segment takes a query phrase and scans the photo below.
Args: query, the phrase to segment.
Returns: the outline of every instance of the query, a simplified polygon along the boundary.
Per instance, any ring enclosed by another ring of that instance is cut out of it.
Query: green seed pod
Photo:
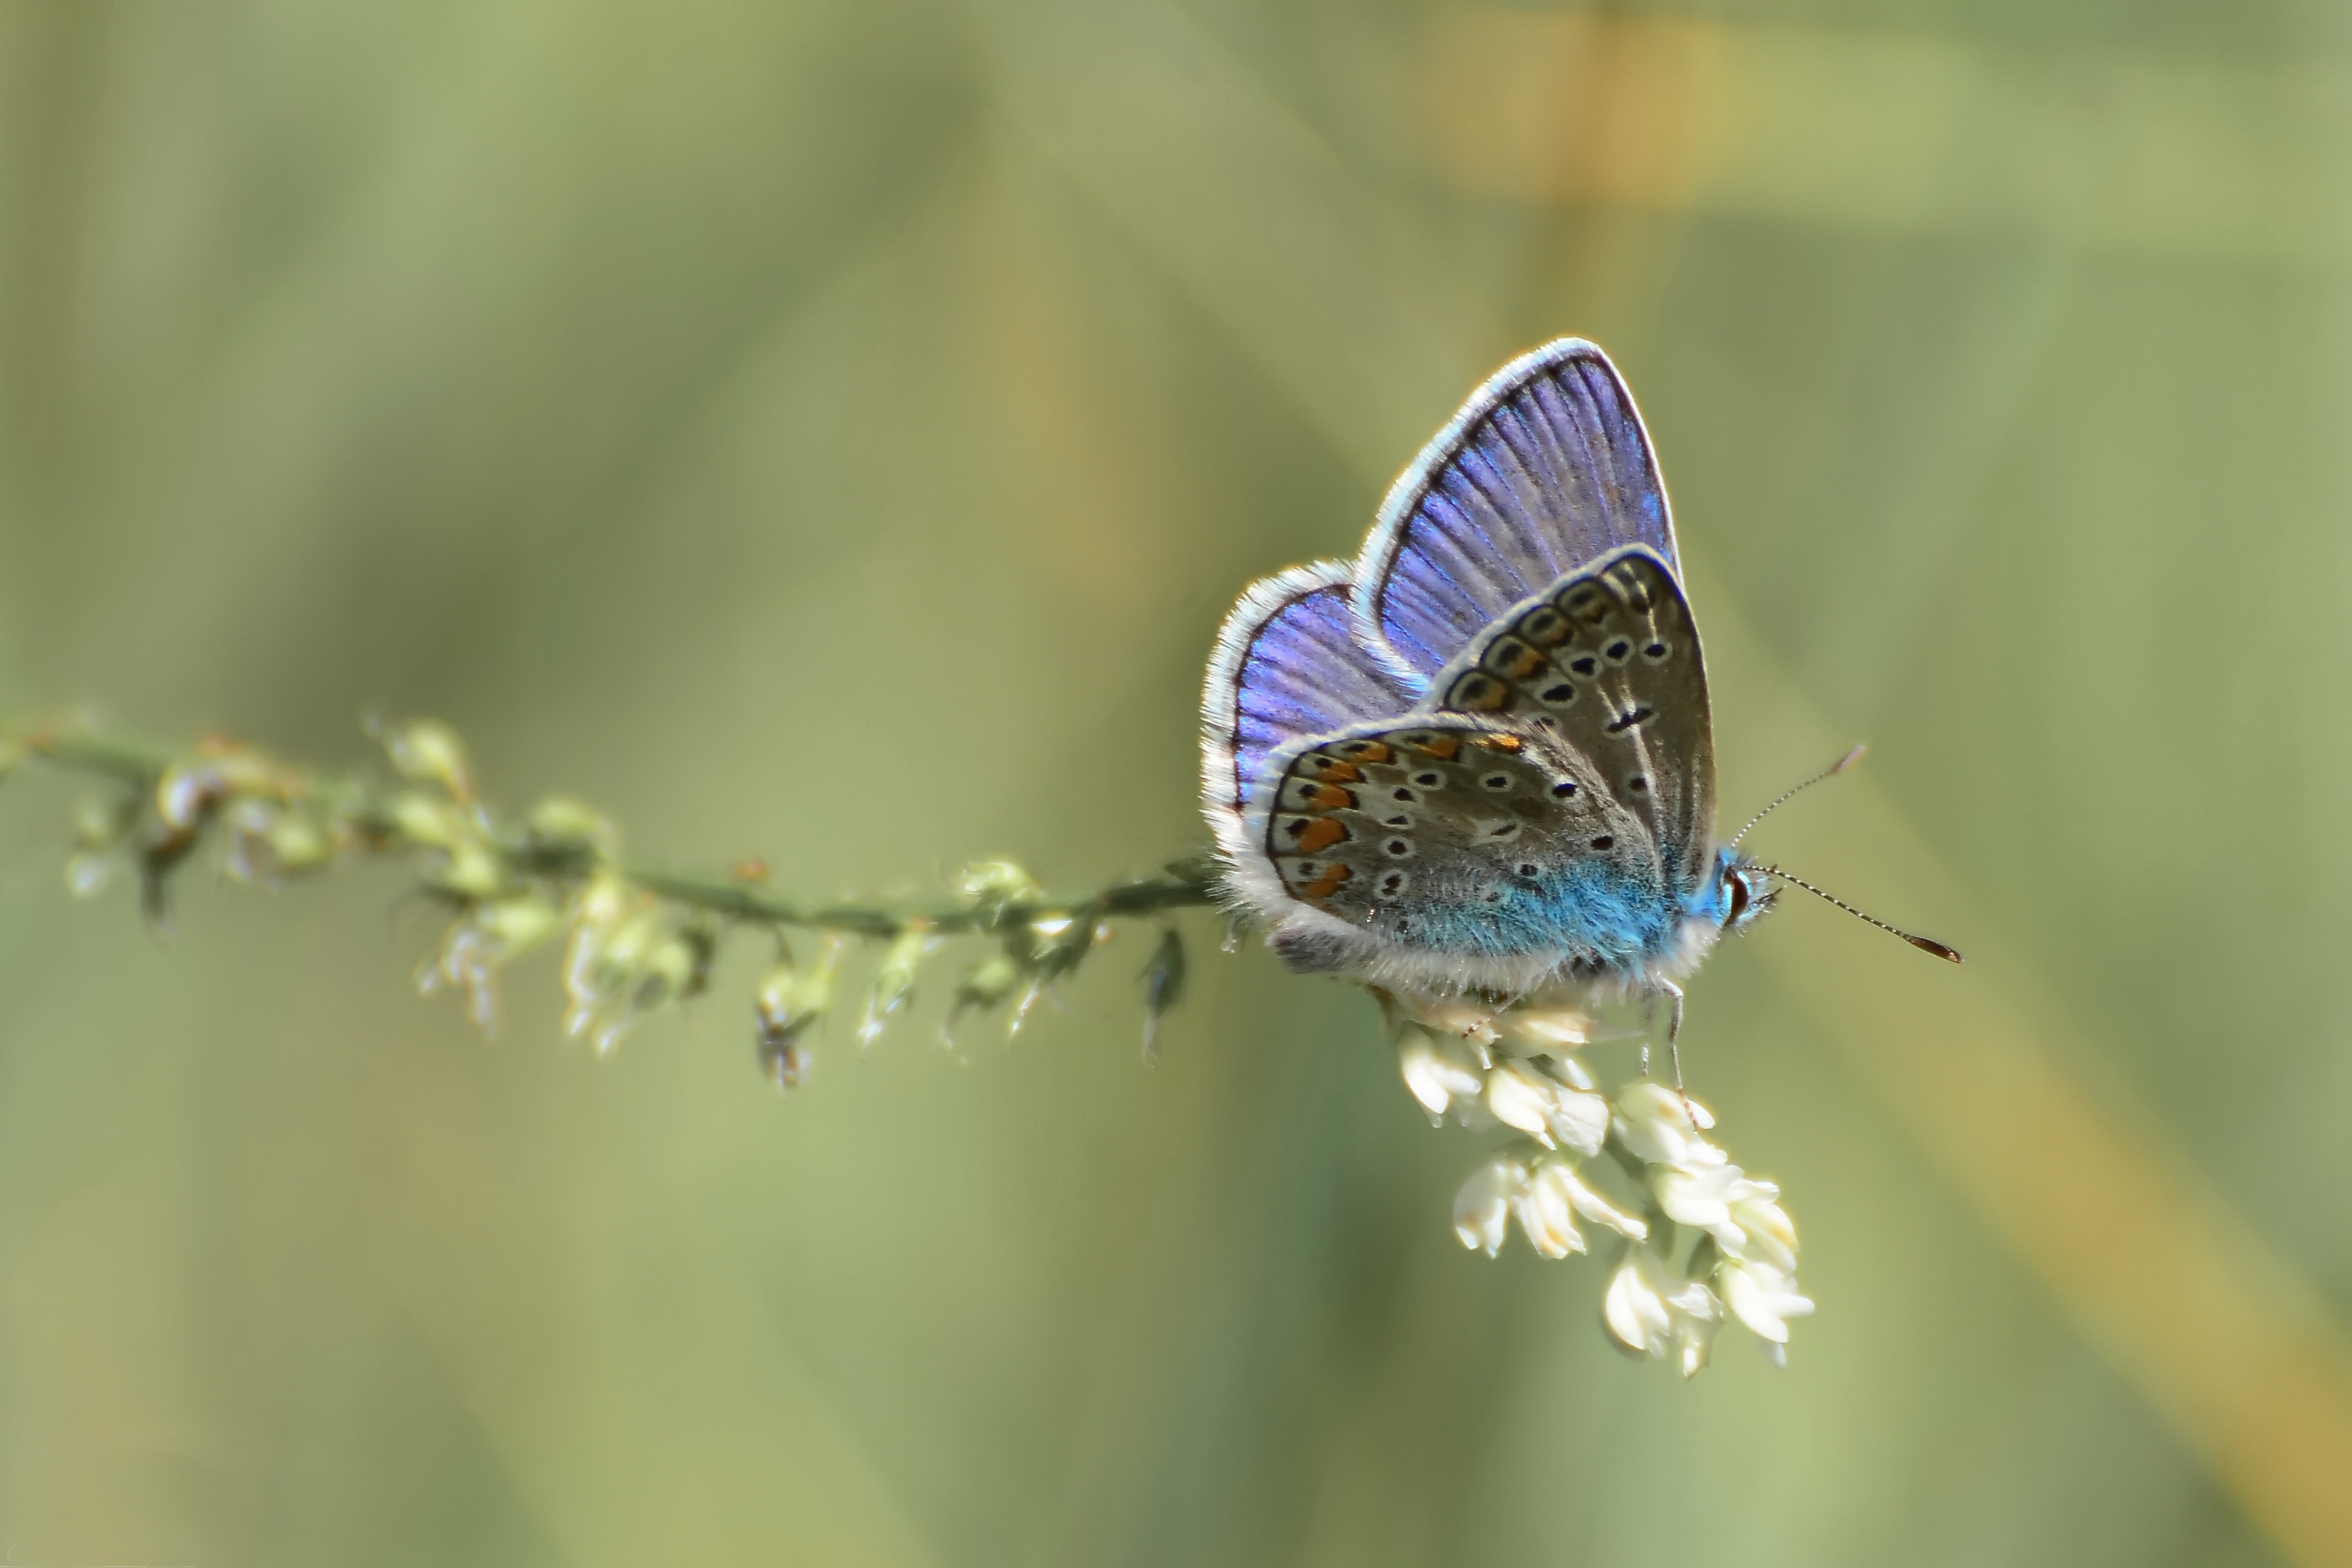
[[[1023,979],[1023,969],[1008,953],[999,952],[983,961],[965,975],[957,986],[947,1026],[950,1043],[956,1020],[968,1011],[985,1011],[1000,1004]]]
[[[418,719],[379,728],[378,735],[395,770],[404,777],[440,784],[454,800],[471,800],[473,793],[469,762],[464,745],[452,729],[436,720]]]
[[[615,852],[617,834],[611,821],[583,802],[570,796],[553,795],[542,798],[531,807],[526,823],[532,838],[548,847],[581,847],[594,854],[609,856]]]
[[[508,882],[507,873],[499,858],[479,840],[466,840],[449,847],[444,863],[425,878],[429,886],[468,899],[483,899],[499,891]]]
[[[1181,1001],[1186,980],[1186,953],[1180,931],[1172,924],[1165,929],[1142,973],[1146,999],[1143,1047],[1146,1058],[1156,1058],[1160,1026],[1163,1018]]]
[[[387,811],[396,833],[416,845],[446,849],[477,835],[477,826],[467,814],[445,799],[413,790],[397,795],[388,805]]]
[[[965,897],[982,904],[1006,905],[1029,903],[1043,895],[1041,887],[1024,868],[1008,858],[977,862],[964,868],[954,879],[954,887]]]
[[[913,921],[894,938],[883,954],[869,990],[865,1014],[857,1030],[860,1046],[869,1046],[881,1036],[889,1017],[912,999],[920,962],[932,944],[927,923]]]
[[[828,1013],[835,998],[843,940],[830,936],[816,963],[805,971],[797,968],[787,956],[776,963],[762,978],[755,1002],[756,1049],[761,1071],[784,1090],[797,1086],[806,1075],[814,1057],[801,1042],[807,1030]]]
[[[334,846],[326,826],[308,811],[289,810],[278,815],[267,830],[266,839],[281,870],[299,873],[321,867],[332,858]]]

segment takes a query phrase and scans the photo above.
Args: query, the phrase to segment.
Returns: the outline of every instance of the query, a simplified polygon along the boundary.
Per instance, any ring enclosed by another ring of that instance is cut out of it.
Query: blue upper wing
[[[1515,360],[1483,384],[1391,488],[1355,573],[1353,609],[1374,656],[1391,677],[1415,691],[1499,616],[1597,557],[1625,544],[1647,544],[1679,575],[1668,501],[1633,396],[1601,350],[1586,341],[1563,338]]]
[[[1253,783],[1273,752],[1296,740],[1402,714],[1412,700],[1381,670],[1356,637],[1350,577],[1344,563],[1327,563],[1291,569],[1255,584],[1228,616],[1211,663],[1203,703],[1203,795],[1213,814],[1238,813],[1247,801]]]

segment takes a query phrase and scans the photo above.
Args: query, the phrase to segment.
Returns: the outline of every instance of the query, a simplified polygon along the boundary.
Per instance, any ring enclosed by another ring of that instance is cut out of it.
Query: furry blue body
[[[1746,868],[1745,858],[1727,848],[1717,853],[1717,873],[1685,899],[1674,899],[1596,860],[1568,865],[1505,890],[1500,902],[1431,902],[1406,909],[1399,917],[1401,940],[1433,952],[1488,959],[1507,959],[1540,954],[1564,956],[1578,969],[1620,969],[1629,976],[1671,962],[1685,943],[1685,922],[1696,922],[1710,931],[1736,930],[1754,918],[1762,900],[1742,899],[1738,921],[1732,920],[1732,878]]]

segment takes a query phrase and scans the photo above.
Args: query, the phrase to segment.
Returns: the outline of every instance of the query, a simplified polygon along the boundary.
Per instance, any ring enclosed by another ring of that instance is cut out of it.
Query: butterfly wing
[[[1690,895],[1713,871],[1715,774],[1708,694],[1696,624],[1674,572],[1646,546],[1634,545],[1605,556],[1499,617],[1433,679],[1430,707],[1540,728],[1594,771],[1610,795],[1642,823],[1660,855],[1662,879],[1679,896]]]
[[[1673,570],[1679,570],[1666,497],[1640,415],[1620,375],[1597,345],[1566,338],[1521,356],[1484,384],[1391,488],[1357,568],[1355,605],[1367,643],[1387,671],[1415,691],[1498,616],[1596,558],[1625,544],[1644,543]]]
[[[1411,702],[1373,663],[1353,634],[1349,570],[1343,563],[1323,563],[1292,569],[1255,584],[1226,618],[1210,664],[1203,700],[1203,800],[1211,826],[1229,859],[1247,852],[1241,821],[1253,784],[1275,751],[1301,739],[1402,714]]]
[[[1248,818],[1286,897],[1335,922],[1294,922],[1276,933],[1276,944],[1297,967],[1337,967],[1370,945],[1447,957],[1613,964],[1654,949],[1666,921],[1658,856],[1645,825],[1611,795],[1599,771],[1538,729],[1463,715],[1412,714],[1405,721],[1365,725],[1299,743],[1279,754],[1260,784]]]

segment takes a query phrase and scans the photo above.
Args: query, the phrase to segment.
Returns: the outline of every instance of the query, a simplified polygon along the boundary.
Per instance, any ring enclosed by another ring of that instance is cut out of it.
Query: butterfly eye
[[[1728,912],[1724,922],[1727,926],[1737,923],[1749,906],[1749,894],[1744,879],[1735,874],[1727,874],[1726,880],[1729,900]]]

